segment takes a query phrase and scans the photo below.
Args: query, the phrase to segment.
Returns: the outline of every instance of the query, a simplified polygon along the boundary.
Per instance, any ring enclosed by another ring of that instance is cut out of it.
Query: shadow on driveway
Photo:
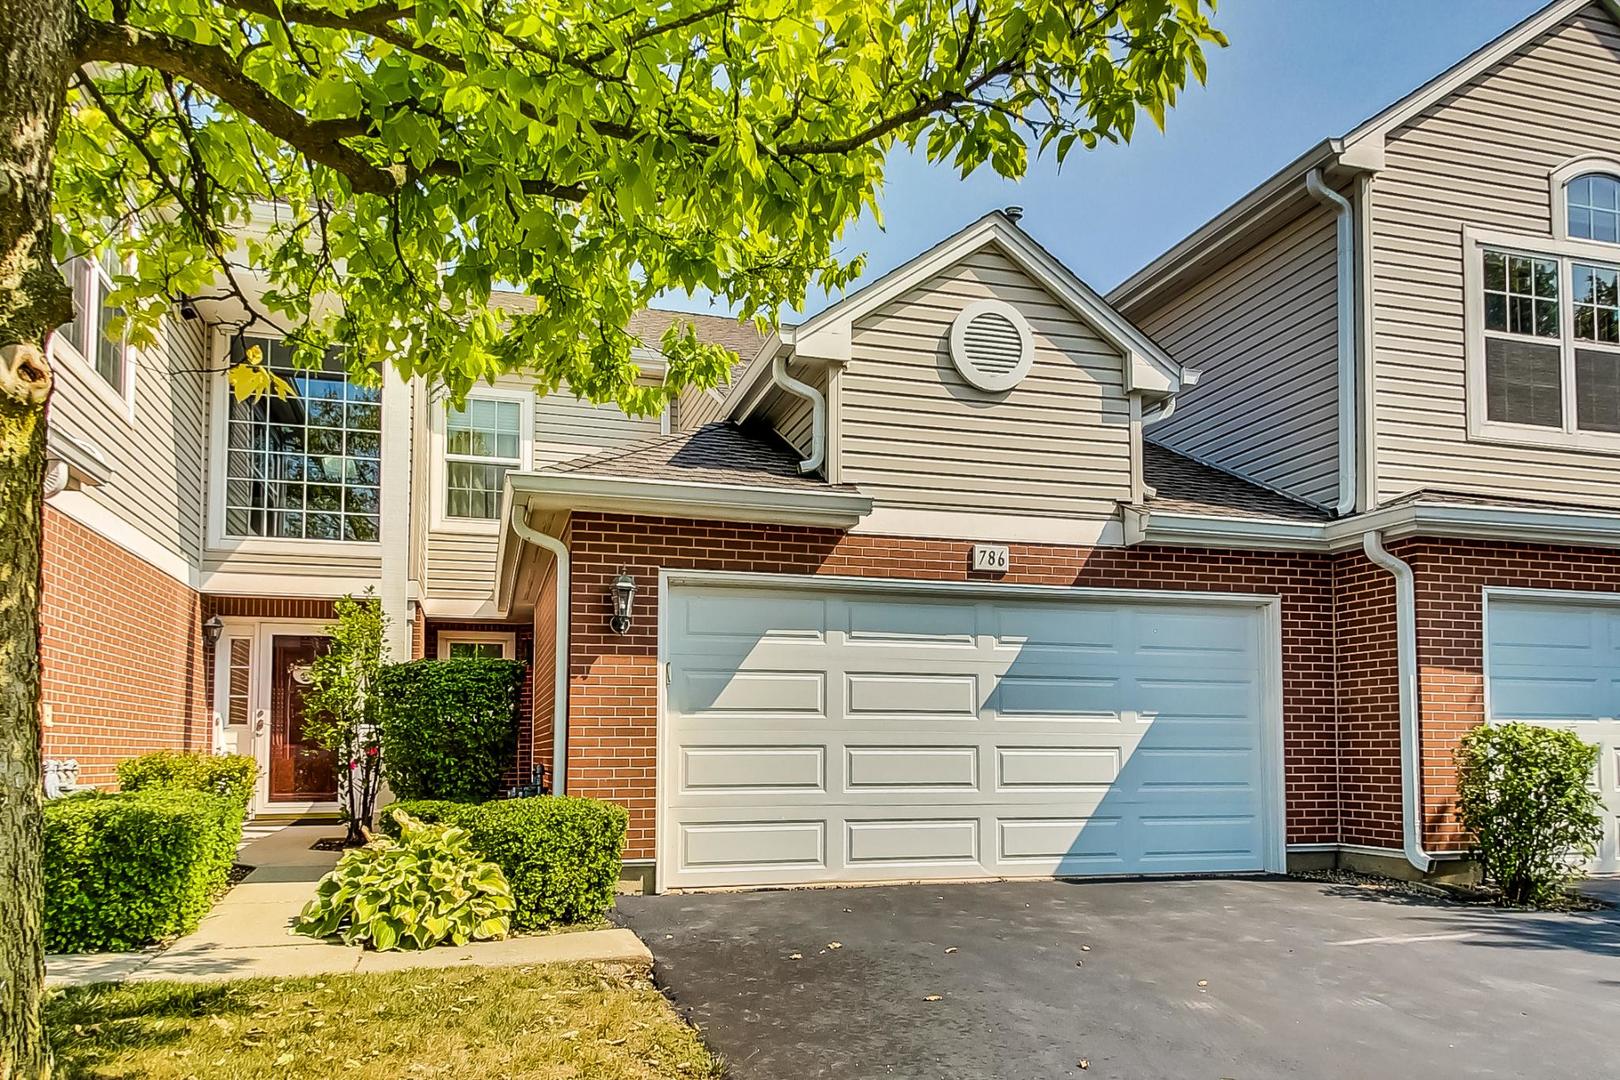
[[[1616,913],[1530,915],[1378,895],[1347,886],[1277,879],[1151,882],[1011,882],[620,898],[618,918],[651,946],[659,984],[729,1062],[736,1080],[907,1078],[1046,1080],[1052,1077],[1263,1080],[1274,1077],[1614,1077],[1613,1037],[1620,1024],[1620,918]]]

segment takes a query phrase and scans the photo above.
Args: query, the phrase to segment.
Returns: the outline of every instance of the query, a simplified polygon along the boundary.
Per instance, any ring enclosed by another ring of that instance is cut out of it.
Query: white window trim
[[[338,541],[302,538],[234,537],[225,532],[226,503],[225,492],[230,391],[227,373],[231,333],[218,327],[211,336],[210,369],[219,369],[212,379],[208,444],[209,491],[207,501],[207,547],[209,551],[248,556],[255,555],[339,556],[365,560],[379,559],[381,555],[381,541]],[[378,465],[382,473],[392,468],[408,468],[408,462],[395,462],[386,453],[387,441],[384,437],[384,453]],[[386,407],[382,413],[382,427],[401,422],[399,417],[390,418]],[[283,335],[269,330],[256,332],[252,335],[278,339]]]
[[[1576,396],[1572,337],[1573,307],[1568,269],[1571,261],[1588,261],[1620,267],[1620,246],[1587,241],[1531,236],[1463,226],[1467,426],[1470,441],[1523,446],[1547,446],[1620,455],[1620,433],[1587,431],[1576,428]],[[1559,260],[1560,338],[1540,339],[1549,344],[1558,344],[1562,352],[1561,382],[1564,425],[1562,430],[1488,420],[1486,406],[1483,251],[1487,248]]]
[[[509,660],[515,658],[516,646],[516,632],[510,632],[445,630],[438,632],[437,645],[437,658],[442,660],[450,658],[450,648],[453,643],[495,643],[501,645],[503,658]]]
[[[1570,160],[1552,172],[1549,177],[1552,213],[1552,230],[1555,240],[1581,244],[1590,244],[1613,253],[1620,245],[1569,237],[1568,229],[1568,200],[1567,187],[1572,180],[1590,173],[1606,173],[1620,180],[1620,161],[1598,155],[1584,155]]]
[[[447,496],[447,452],[446,445],[447,401],[444,394],[429,394],[428,403],[430,421],[429,440],[430,446],[431,532],[495,536],[499,534],[503,523],[498,519],[451,518],[446,512]],[[533,468],[535,433],[535,393],[529,389],[481,386],[468,394],[468,399],[491,399],[517,402],[520,406],[519,436],[520,440],[519,461],[513,468],[518,471],[529,471]]]
[[[77,380],[87,385],[93,394],[104,402],[129,426],[135,423],[135,373],[138,351],[128,343],[127,334],[121,346],[123,354],[123,386],[115,387],[105,379],[90,360],[83,355],[59,333],[52,331],[47,348],[47,356],[54,365],[72,372]],[[98,261],[88,260],[91,264],[94,287],[86,312],[80,313],[89,320],[88,329],[91,337],[100,336],[100,302],[103,271]]]

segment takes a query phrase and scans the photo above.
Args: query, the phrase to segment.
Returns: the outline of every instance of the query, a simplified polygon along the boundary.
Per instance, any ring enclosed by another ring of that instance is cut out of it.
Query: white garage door
[[[1281,797],[1265,767],[1271,734],[1263,609],[1253,605],[1125,600],[1020,600],[818,588],[739,588],[708,584],[672,586],[665,611],[666,701],[660,767],[660,885],[676,887],[976,877],[1248,871],[1275,868]]]
[[[1497,597],[1488,600],[1488,661],[1490,718],[1495,721],[1525,720],[1568,729],[1603,748],[1596,779],[1606,806],[1604,840],[1594,870],[1611,873],[1620,872],[1620,718],[1620,605],[1572,601]]]

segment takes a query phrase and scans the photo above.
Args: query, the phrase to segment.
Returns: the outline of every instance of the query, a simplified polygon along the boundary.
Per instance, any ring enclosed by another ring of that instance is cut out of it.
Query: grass
[[[469,968],[316,978],[242,980],[224,983],[130,983],[71,988],[53,997],[46,1010],[60,1078],[238,1078],[394,1080],[427,1077],[494,1077],[583,1080],[718,1080],[722,1067],[645,977],[572,964],[508,968]]]

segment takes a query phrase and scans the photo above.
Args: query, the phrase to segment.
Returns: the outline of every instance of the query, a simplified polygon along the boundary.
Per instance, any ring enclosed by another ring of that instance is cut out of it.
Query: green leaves
[[[390,815],[400,833],[398,841],[382,838],[346,853],[335,868],[318,882],[316,894],[294,923],[293,932],[323,939],[340,933],[345,943],[367,945],[378,950],[431,948],[447,940],[456,944],[502,938],[508,935],[514,903],[510,887],[498,866],[481,861],[471,850],[467,830],[451,825],[424,824],[397,808]]]
[[[592,401],[616,400],[636,414],[661,409],[685,387],[717,384],[736,358],[679,337],[660,385],[639,385],[633,350],[658,345],[623,332],[630,315],[665,292],[708,290],[749,318],[770,324],[814,288],[839,291],[859,272],[861,255],[839,247],[847,226],[876,207],[887,155],[896,144],[917,145],[963,174],[986,168],[1016,180],[1032,154],[1129,139],[1141,113],[1162,126],[1182,87],[1208,72],[1204,50],[1224,43],[1204,0],[883,0],[494,0],[429,0],[391,16],[366,2],[200,5],[191,0],[134,0],[127,22],[175,43],[164,56],[93,65],[95,95],[74,87],[58,144],[56,208],[73,251],[106,241],[109,221],[138,224],[126,289],[135,334],[153,325],[173,294],[239,293],[248,315],[300,327],[311,356],[335,339],[359,371],[384,362],[444,384],[453,397],[504,374],[527,373],[542,391],[565,385]],[[273,134],[228,102],[253,99],[286,107]],[[488,318],[491,290],[499,284],[535,298]],[[238,394],[274,393],[275,385],[253,370],[231,377]],[[244,255],[268,288],[262,294],[240,264]]]
[[[1465,828],[1474,834],[1475,847],[1487,880],[1498,886],[1509,903],[1539,905],[1555,898],[1567,882],[1581,874],[1581,864],[1594,854],[1602,836],[1601,801],[1591,784],[1601,751],[1572,732],[1523,723],[1478,726],[1466,735],[1456,755],[1459,772],[1459,815]]]

